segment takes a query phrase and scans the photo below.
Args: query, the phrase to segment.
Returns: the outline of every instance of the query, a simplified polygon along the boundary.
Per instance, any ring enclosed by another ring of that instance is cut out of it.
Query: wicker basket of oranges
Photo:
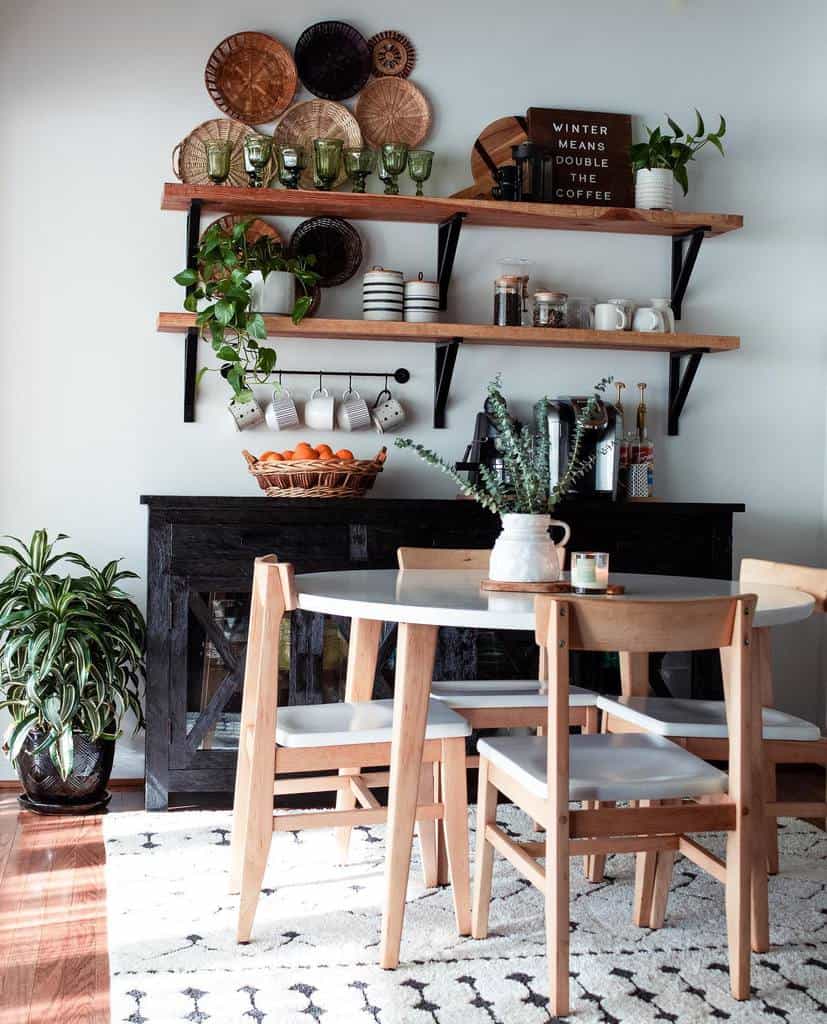
[[[373,460],[357,460],[349,449],[342,449],[336,452],[324,444],[313,447],[306,442],[302,442],[294,448],[282,452],[268,451],[257,457],[244,449],[243,454],[250,472],[266,495],[274,497],[333,498],[362,496],[372,487],[387,457],[387,450],[384,446]]]

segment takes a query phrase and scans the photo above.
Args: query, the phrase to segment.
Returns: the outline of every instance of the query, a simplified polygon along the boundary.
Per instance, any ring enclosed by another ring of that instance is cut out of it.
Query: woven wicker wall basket
[[[361,497],[373,487],[387,457],[387,450],[384,446],[374,459],[342,462],[314,459],[278,462],[260,461],[247,450],[242,453],[248,465],[249,470],[267,496],[286,498],[292,497],[319,498]]]
[[[295,63],[288,49],[274,37],[258,32],[241,32],[228,37],[218,44],[210,56],[205,69],[205,83],[208,91],[218,108],[231,117],[251,126],[275,120],[291,103],[297,87],[297,73]]]
[[[338,138],[343,140],[345,148],[362,146],[362,136],[358,121],[346,107],[336,102],[324,100],[310,100],[296,104],[285,113],[274,130],[274,139],[276,144],[303,146],[308,155],[308,167],[301,174],[301,186],[306,189],[314,189],[314,179],[312,162],[314,138]],[[343,166],[334,187],[341,185],[347,178]]]
[[[358,122],[367,145],[377,147],[390,142],[402,142],[413,148],[419,146],[428,135],[431,125],[431,111],[427,100],[422,92],[407,79],[390,77],[375,78],[364,88],[357,99],[355,111]]]
[[[172,153],[172,166],[174,175],[184,183],[196,185],[207,185],[211,183],[207,171],[207,163],[204,142],[210,140],[232,141],[233,145],[231,156],[230,172],[225,183],[230,186],[248,187],[248,177],[244,169],[243,141],[250,131],[248,126],[238,121],[225,118],[216,118],[200,124],[175,146]],[[276,159],[274,154],[263,172],[264,182],[269,183],[277,173]]]

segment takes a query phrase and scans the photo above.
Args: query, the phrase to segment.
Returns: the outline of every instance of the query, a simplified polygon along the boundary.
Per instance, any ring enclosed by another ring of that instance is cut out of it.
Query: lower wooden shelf
[[[342,319],[307,318],[296,327],[288,317],[264,315],[268,335],[281,338],[297,337],[322,339],[443,343],[460,340],[467,344],[525,347],[608,349],[623,351],[682,352],[734,350],[740,348],[740,338],[733,336],[645,332],[580,330],[564,328],[503,327],[485,324],[472,324],[384,322]],[[195,315],[184,312],[160,312],[157,325],[160,332],[182,333],[195,326]]]

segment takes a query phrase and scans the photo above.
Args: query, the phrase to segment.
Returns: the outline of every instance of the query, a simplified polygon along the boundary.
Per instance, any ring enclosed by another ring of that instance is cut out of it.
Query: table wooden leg
[[[753,819],[751,831],[752,848],[751,909],[751,940],[753,952],[765,952],[769,950],[767,831],[764,798],[767,775],[763,747],[762,702],[772,691],[771,663],[769,657],[769,628],[758,628],[753,631],[753,655],[751,659],[751,705],[752,805]]]
[[[382,621],[354,618],[351,623],[345,691],[345,701],[366,701],[372,699],[382,626]],[[352,827],[341,827],[335,830],[341,859],[347,860]],[[337,791],[336,810],[353,810],[356,802],[352,788]],[[340,770],[340,774],[350,775],[359,773],[358,768]]]
[[[380,966],[387,969],[395,968],[398,964],[410,864],[413,830],[416,813],[428,704],[438,630],[438,626],[401,623],[399,627],[398,640],[388,807],[385,903],[380,942]]]

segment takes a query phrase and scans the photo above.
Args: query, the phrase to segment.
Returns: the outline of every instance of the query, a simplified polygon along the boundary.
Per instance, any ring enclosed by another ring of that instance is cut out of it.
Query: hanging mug
[[[237,430],[241,431],[256,426],[264,421],[265,417],[263,412],[257,400],[253,399],[247,402],[239,402],[233,399],[228,406],[228,411]]]
[[[286,388],[274,391],[272,401],[266,406],[265,416],[268,427],[272,430],[277,431],[294,427],[299,424],[299,417],[295,402]]]
[[[308,428],[315,430],[332,430],[334,421],[334,400],[327,389],[323,387],[318,387],[312,392],[309,400],[305,403],[304,412],[304,421]]]
[[[393,430],[405,422],[406,416],[405,410],[399,401],[393,398],[388,389],[383,389],[377,397],[371,415],[376,431],[381,434],[389,430]]]
[[[365,400],[361,398],[358,392],[349,388],[344,392],[337,414],[337,421],[339,428],[349,432],[371,426],[371,412]]]

